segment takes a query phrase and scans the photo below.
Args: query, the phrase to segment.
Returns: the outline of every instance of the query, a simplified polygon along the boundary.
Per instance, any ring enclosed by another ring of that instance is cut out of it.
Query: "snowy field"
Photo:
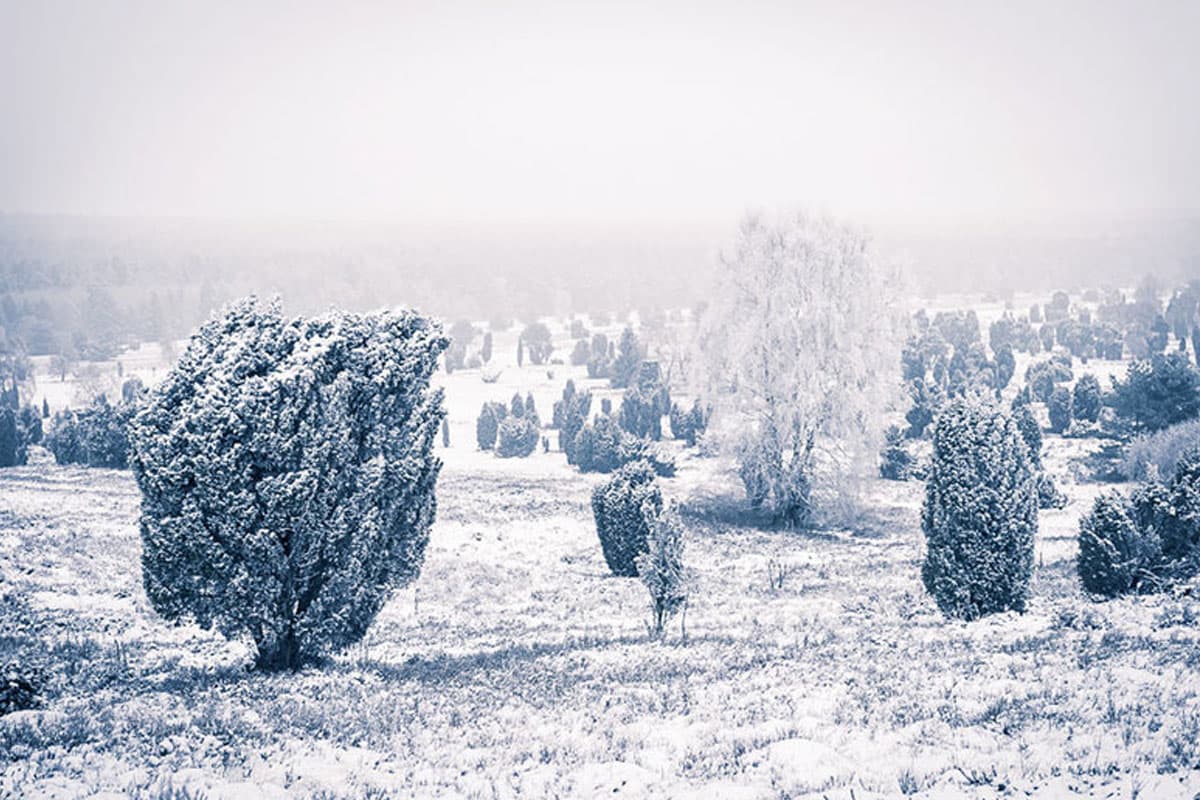
[[[1192,798],[1200,789],[1200,605],[1159,595],[1093,603],[1080,593],[1074,571],[1076,521],[1102,486],[1075,483],[1078,459],[1103,442],[1046,436],[1046,460],[1071,502],[1064,510],[1042,511],[1031,609],[968,623],[945,620],[919,583],[921,483],[873,482],[868,513],[857,530],[806,534],[758,530],[705,510],[699,499],[736,486],[712,462],[679,449],[679,476],[663,482],[665,494],[691,504],[685,557],[696,579],[682,631],[677,618],[664,643],[649,639],[646,589],[636,580],[611,577],[601,556],[588,500],[599,477],[579,474],[556,452],[507,461],[474,450],[474,413],[481,401],[532,389],[544,419],[572,368],[524,366],[487,385],[473,369],[442,378],[454,426],[438,491],[439,511],[422,576],[388,604],[362,645],[300,675],[249,673],[250,648],[192,627],[173,627],[154,615],[141,588],[137,490],[129,473],[55,466],[48,460],[0,472],[0,632],[18,651],[45,655],[54,666],[44,708],[0,718],[0,797],[613,797],[827,798],[1004,796]],[[511,348],[499,337],[498,358]]]

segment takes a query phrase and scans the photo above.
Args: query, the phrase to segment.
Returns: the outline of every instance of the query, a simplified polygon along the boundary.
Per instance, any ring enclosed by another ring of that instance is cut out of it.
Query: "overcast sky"
[[[1200,2],[759,2],[681,3],[457,2],[73,2],[0,0],[0,211],[251,217],[355,217],[440,222],[723,222],[749,206],[823,208],[875,224],[1013,222],[1192,215],[1200,210]]]

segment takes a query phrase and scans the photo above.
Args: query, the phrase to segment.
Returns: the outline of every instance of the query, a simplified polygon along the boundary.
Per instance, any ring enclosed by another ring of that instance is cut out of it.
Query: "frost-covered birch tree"
[[[779,523],[791,526],[808,524],[815,509],[831,511],[856,495],[856,477],[873,473],[884,429],[884,413],[898,396],[902,318],[897,301],[900,288],[897,271],[885,268],[872,253],[865,233],[827,217],[799,213],[770,219],[758,214],[745,217],[732,251],[723,255],[711,308],[704,318],[698,341],[705,399],[713,411],[709,437],[735,459],[752,505],[769,505]]]

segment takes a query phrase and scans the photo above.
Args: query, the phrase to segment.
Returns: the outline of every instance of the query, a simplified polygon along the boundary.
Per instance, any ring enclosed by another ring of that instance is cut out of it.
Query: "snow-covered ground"
[[[1033,604],[1026,615],[1001,615],[970,624],[944,620],[919,585],[921,484],[873,484],[871,512],[861,531],[809,535],[750,529],[706,517],[690,519],[686,556],[697,576],[683,634],[677,623],[662,644],[647,637],[648,601],[641,583],[607,574],[587,503],[595,478],[569,470],[558,452],[508,462],[474,451],[464,429],[448,451],[439,490],[439,512],[422,577],[386,606],[363,645],[301,675],[247,672],[248,649],[198,629],[167,625],[149,609],[140,585],[136,489],[128,473],[54,466],[46,461],[0,472],[0,551],[3,633],[56,664],[45,708],[0,718],[0,797],[162,796],[181,788],[210,797],[876,797],[1035,796],[1192,798],[1200,788],[1200,666],[1197,604],[1158,596],[1092,603],[1079,592],[1073,568],[1075,522],[1098,487],[1059,479],[1074,500],[1063,510],[1042,513]],[[687,500],[714,478],[706,463],[686,455],[666,493]],[[1064,467],[1066,450],[1094,446],[1094,441],[1048,438],[1050,463]],[[782,588],[771,590],[768,577],[771,562],[786,573]]]
[[[129,473],[55,466],[41,450],[31,466],[0,471],[0,639],[53,665],[45,707],[0,718],[0,797],[600,797],[829,798],[998,796],[1193,798],[1200,790],[1200,603],[1158,595],[1094,603],[1081,594],[1074,571],[1076,523],[1102,485],[1076,482],[1078,461],[1103,441],[1046,436],[1045,461],[1071,502],[1065,509],[1042,512],[1030,611],[965,623],[944,620],[920,584],[922,484],[875,481],[869,486],[868,513],[857,530],[805,534],[757,529],[707,508],[706,499],[738,490],[715,464],[673,444],[681,469],[663,491],[689,505],[686,560],[696,576],[686,616],[661,643],[647,636],[648,597],[638,580],[611,577],[602,558],[589,507],[590,488],[602,479],[569,469],[550,431],[552,452],[507,461],[474,449],[474,418],[481,402],[532,391],[545,422],[568,376],[587,388],[582,367],[515,365],[516,329],[495,337],[496,383],[485,383],[476,369],[437,376],[446,393],[452,440],[438,489],[439,511],[421,578],[387,604],[363,644],[299,675],[250,673],[248,647],[192,627],[171,627],[150,610],[141,587],[136,488]],[[151,382],[160,367],[148,352],[125,366]],[[1119,372],[1121,363],[1094,362],[1082,371]],[[557,340],[555,358],[568,356],[570,341]],[[1028,357],[1021,357],[1013,389],[1020,383]]]

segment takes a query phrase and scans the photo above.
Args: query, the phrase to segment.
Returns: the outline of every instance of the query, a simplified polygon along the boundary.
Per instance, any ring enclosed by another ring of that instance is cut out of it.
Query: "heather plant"
[[[945,615],[970,620],[992,613],[1006,610],[1025,611],[1033,565],[1033,547],[1037,526],[1037,504],[1034,469],[1024,441],[1012,417],[993,406],[972,397],[950,402],[935,422],[932,457],[922,518],[927,547],[922,573],[923,583]]]
[[[595,488],[592,497],[592,509],[605,561],[614,575],[633,578],[638,575],[637,557],[649,551],[648,543],[651,521],[662,512],[663,500],[651,465],[641,461],[635,461],[622,467],[605,483]]]
[[[443,415],[441,390],[430,389],[430,378],[448,341],[436,323],[409,311],[360,315],[334,311],[312,318],[284,318],[277,305],[263,305],[252,298],[234,304],[202,326],[172,370],[150,396],[132,424],[133,468],[142,496],[143,581],[151,605],[168,620],[189,619],[232,637],[247,636],[254,644],[260,669],[294,669],[359,641],[390,595],[419,575],[436,506],[434,488],[442,464],[431,452]]]

